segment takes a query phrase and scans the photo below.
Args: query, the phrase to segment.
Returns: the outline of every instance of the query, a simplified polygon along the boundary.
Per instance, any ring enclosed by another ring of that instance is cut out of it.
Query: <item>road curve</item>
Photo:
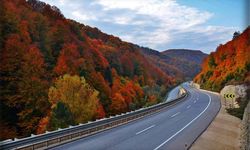
[[[178,150],[187,149],[198,137],[208,126],[214,118],[218,112],[220,108],[220,101],[218,96],[209,92],[201,91],[191,87],[186,83],[182,84],[187,90],[189,94],[186,98],[186,100],[173,106],[167,108],[157,113],[132,122],[97,134],[93,135],[62,145],[53,148],[51,149],[58,150],[64,149],[73,150],[106,150],[136,150],[140,149],[147,150],[159,150],[164,149]]]

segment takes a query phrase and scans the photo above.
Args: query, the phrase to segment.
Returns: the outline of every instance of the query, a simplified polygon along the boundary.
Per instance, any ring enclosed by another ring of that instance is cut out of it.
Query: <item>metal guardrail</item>
[[[44,149],[49,148],[65,143],[85,137],[108,129],[122,125],[141,118],[145,116],[147,116],[160,111],[168,106],[179,103],[180,102],[187,96],[187,92],[186,89],[184,94],[172,101],[160,103],[146,108],[142,108],[138,110],[125,113],[120,115],[112,116],[110,118],[106,118],[98,120],[93,122],[89,122],[85,124],[81,124],[74,126],[70,126],[69,128],[61,129],[55,131],[49,132],[45,132],[47,133],[37,135],[33,135],[30,137],[19,139],[15,139],[15,141],[8,141],[0,143],[0,149],[12,149],[25,150]]]

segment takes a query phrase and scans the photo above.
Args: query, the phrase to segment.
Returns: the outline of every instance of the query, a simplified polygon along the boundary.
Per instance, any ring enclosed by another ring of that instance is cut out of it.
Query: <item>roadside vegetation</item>
[[[250,26],[244,32],[240,34],[239,32],[235,33],[232,40],[223,45],[219,45],[216,50],[216,51],[211,53],[204,61],[202,66],[202,70],[194,79],[194,81],[200,84],[202,88],[218,92],[226,85],[232,85],[245,84],[249,87],[250,83]],[[229,113],[242,119],[243,113],[246,106],[250,99],[249,94],[249,88],[247,92],[248,96],[244,100],[238,98],[237,101],[240,107],[239,108],[235,108],[227,109]]]

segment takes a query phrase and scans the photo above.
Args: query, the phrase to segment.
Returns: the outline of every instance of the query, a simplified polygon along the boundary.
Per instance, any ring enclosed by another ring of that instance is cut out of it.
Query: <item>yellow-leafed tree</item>
[[[59,115],[61,114],[65,114],[65,112],[64,112],[66,106],[67,111],[68,117],[71,118],[72,119],[74,123],[83,123],[94,118],[96,114],[97,109],[99,100],[98,99],[98,93],[100,93],[88,85],[85,80],[84,77],[80,77],[76,75],[72,76],[66,74],[66,75],[60,77],[55,81],[55,85],[53,86],[49,89],[49,100],[52,105],[52,109],[57,111],[52,111],[52,116],[51,120],[53,121],[54,118],[54,122],[52,126],[57,127],[64,126],[59,124],[61,119],[63,120],[64,119],[60,117],[67,117],[67,116],[63,115]],[[56,110],[57,109],[58,109],[58,103],[62,103],[64,106],[60,108],[63,108],[64,110]],[[55,119],[56,121],[58,123],[55,123]],[[67,123],[63,124],[66,125]],[[59,111],[60,114],[58,114]]]

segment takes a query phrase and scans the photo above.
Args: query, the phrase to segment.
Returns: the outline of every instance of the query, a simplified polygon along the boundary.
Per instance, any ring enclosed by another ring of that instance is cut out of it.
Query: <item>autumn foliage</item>
[[[226,84],[233,84],[245,82],[250,82],[250,28],[248,27],[244,32],[236,37],[235,37],[230,41],[223,45],[218,46],[216,51],[211,53],[204,61],[202,67],[202,71],[195,77],[194,81],[200,83],[202,87],[208,89],[212,90],[217,91],[221,90]]]
[[[85,79],[76,75],[72,76],[65,74],[64,76],[60,77],[55,81],[55,85],[49,88],[48,99],[51,104],[52,112],[52,118],[51,124],[53,124],[52,127],[61,127],[60,124],[61,120],[65,121],[64,120],[63,118],[57,118],[58,114],[56,113],[58,112],[53,110],[55,109],[59,109],[58,107],[58,103],[60,103],[65,106],[62,108],[69,110],[68,116],[64,116],[64,117],[68,117],[72,119],[74,121],[68,123],[73,123],[70,125],[74,124],[83,123],[93,119],[96,115],[97,109],[100,109],[98,96],[99,92],[94,89],[87,84]],[[66,122],[65,126],[67,126]],[[62,111],[64,110],[59,110]]]
[[[140,48],[133,44],[122,41],[118,38],[101,32],[98,28],[93,28],[65,18],[57,7],[35,0],[3,0],[0,6],[0,87],[1,124],[0,127],[1,134],[1,140],[9,138],[29,136],[31,134],[43,133],[47,130],[52,130],[67,127],[75,124],[82,123],[99,118],[124,112],[137,109],[158,102],[164,96],[167,88],[174,84],[174,80],[156,66],[148,62],[140,52]]]

